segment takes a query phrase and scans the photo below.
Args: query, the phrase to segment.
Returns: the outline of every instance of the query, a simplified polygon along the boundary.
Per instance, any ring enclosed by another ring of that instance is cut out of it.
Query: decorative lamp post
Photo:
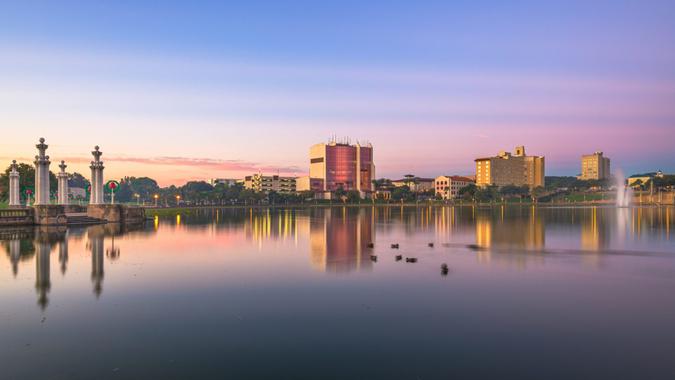
[[[119,186],[119,182],[112,180],[107,182],[105,187],[111,192],[111,204],[114,204],[114,200],[115,194],[118,190],[120,185]]]
[[[158,194],[154,194],[153,199],[154,197],[155,207],[158,207],[158,202],[159,196]]]

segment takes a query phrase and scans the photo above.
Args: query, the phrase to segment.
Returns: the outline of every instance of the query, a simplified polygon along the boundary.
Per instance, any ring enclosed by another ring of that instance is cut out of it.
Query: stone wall
[[[33,207],[34,213],[34,223],[40,225],[66,225],[67,223],[66,210],[64,206],[60,205],[37,205]]]
[[[124,223],[139,223],[145,221],[146,216],[145,213],[145,209],[140,207],[132,206],[125,206],[123,210],[124,210],[124,220],[123,218]]]
[[[102,204],[100,205],[89,205],[87,208],[87,216],[98,219],[101,219],[111,223],[133,223],[140,222],[145,220],[145,209],[140,207],[119,205]]]
[[[120,205],[101,204],[95,205],[92,204],[87,207],[87,216],[98,219],[106,220],[107,222],[118,223],[122,222],[123,217],[123,213],[122,206]]]

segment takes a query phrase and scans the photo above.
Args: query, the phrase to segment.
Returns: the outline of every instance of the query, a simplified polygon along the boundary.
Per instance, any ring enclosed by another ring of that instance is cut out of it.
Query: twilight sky
[[[239,177],[253,172],[303,174],[308,170],[308,147],[336,135],[374,143],[378,176],[397,177],[409,173],[425,176],[474,173],[473,159],[524,144],[529,154],[546,155],[547,175],[577,175],[580,155],[602,149],[626,173],[658,170],[675,172],[675,1],[562,1],[558,3],[535,1],[339,1],[199,2],[175,1],[82,1],[38,2],[22,0],[0,2],[0,167],[5,168],[12,158],[29,161],[39,137],[46,137],[52,162],[66,158],[72,169],[87,175],[92,146],[100,144],[106,163],[106,178],[149,175],[164,185],[214,177]]]

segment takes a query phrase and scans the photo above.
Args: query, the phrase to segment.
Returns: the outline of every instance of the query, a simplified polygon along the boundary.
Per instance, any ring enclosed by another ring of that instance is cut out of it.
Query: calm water
[[[134,227],[105,226],[65,229],[0,229],[0,379],[216,379],[315,379],[596,378],[675,379],[675,209],[671,208],[450,208],[271,210],[219,210],[162,218]],[[442,273],[441,264],[448,264],[449,273]],[[420,260],[416,263],[405,263],[410,256]]]

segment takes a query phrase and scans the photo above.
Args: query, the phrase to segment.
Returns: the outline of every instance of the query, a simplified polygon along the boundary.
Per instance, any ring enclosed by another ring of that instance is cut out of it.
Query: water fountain
[[[616,202],[616,206],[623,208],[630,207],[633,197],[633,192],[631,187],[626,185],[626,178],[621,170],[617,170],[615,173],[615,183],[617,191]]]

